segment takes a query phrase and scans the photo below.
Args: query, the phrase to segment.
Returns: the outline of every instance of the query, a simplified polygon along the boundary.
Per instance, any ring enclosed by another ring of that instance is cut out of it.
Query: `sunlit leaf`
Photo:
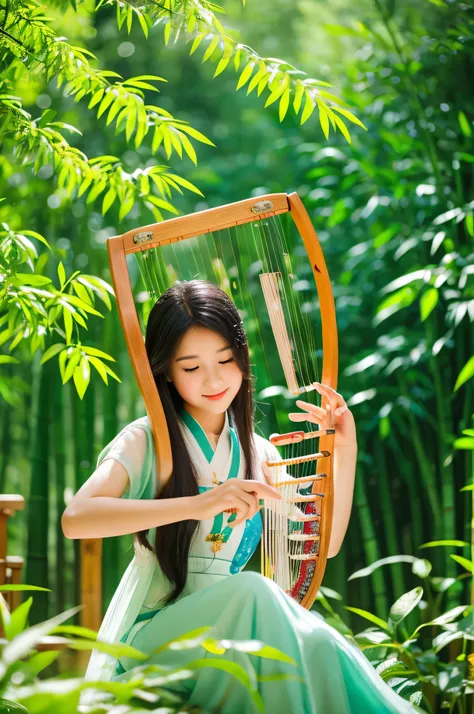
[[[450,554],[450,557],[463,567],[468,571],[474,574],[474,565],[473,561],[458,555]]]
[[[389,631],[390,628],[388,623],[383,620],[375,615],[365,610],[353,607],[345,606],[345,609],[349,611],[359,615],[364,618],[377,625],[383,629]]]
[[[454,387],[454,391],[456,391],[464,384],[473,377],[474,373],[474,356],[472,356],[464,366],[461,370],[458,376]]]
[[[41,360],[41,364],[43,364],[50,359],[63,350],[67,346],[63,343],[56,343],[48,348],[45,352]]]
[[[422,295],[420,299],[420,312],[422,321],[426,320],[436,306],[438,302],[439,296],[437,288],[428,288]]]
[[[464,136],[470,138],[472,135],[472,129],[470,124],[466,116],[463,111],[458,111],[458,117],[459,125]]]
[[[449,546],[462,547],[470,545],[468,542],[459,540],[434,540],[436,541],[431,541],[423,544],[418,547],[421,548],[434,547],[445,546]]]
[[[419,603],[423,595],[423,588],[420,586],[417,587],[408,592],[403,594],[392,606],[389,613],[389,622],[398,625]]]

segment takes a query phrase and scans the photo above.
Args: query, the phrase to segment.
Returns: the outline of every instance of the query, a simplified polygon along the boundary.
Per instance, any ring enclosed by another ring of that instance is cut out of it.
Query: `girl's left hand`
[[[316,406],[302,400],[297,400],[295,404],[305,412],[291,413],[289,415],[290,420],[297,422],[307,421],[308,422],[318,424],[321,431],[333,428],[336,430],[335,437],[335,448],[350,448],[357,449],[357,442],[355,424],[354,418],[345,401],[342,396],[329,386],[315,382],[313,384],[326,403],[325,408]]]

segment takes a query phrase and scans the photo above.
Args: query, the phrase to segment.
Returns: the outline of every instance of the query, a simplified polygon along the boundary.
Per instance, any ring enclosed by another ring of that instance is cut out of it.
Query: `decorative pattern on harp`
[[[331,286],[320,244],[308,215],[298,195],[281,193],[259,197],[142,227],[108,240],[109,257],[120,316],[131,360],[153,430],[160,481],[166,480],[172,472],[171,446],[165,417],[145,352],[142,334],[148,311],[162,292],[177,280],[206,279],[218,284],[231,298],[240,312],[249,340],[252,368],[256,384],[257,425],[261,412],[278,433],[269,440],[284,451],[264,467],[267,473],[284,498],[263,509],[262,572],[272,578],[305,607],[311,607],[323,577],[328,553],[333,504],[333,433],[317,434],[311,424],[297,432],[289,432],[288,413],[294,409],[294,397],[304,393],[306,400],[318,405],[319,394],[313,390],[312,383],[316,380],[337,389],[337,331]],[[130,276],[139,272],[142,284],[134,288],[140,297],[135,301]],[[135,256],[139,271],[130,266]],[[140,317],[135,303],[141,303]]]

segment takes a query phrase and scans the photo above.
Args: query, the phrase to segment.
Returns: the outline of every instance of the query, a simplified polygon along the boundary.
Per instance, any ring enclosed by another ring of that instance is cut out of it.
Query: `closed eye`
[[[199,367],[197,366],[193,368],[184,368],[184,371],[190,373],[188,372],[192,372],[196,371]],[[234,359],[233,357],[232,357],[227,360],[218,363],[221,364],[227,364],[235,360]]]

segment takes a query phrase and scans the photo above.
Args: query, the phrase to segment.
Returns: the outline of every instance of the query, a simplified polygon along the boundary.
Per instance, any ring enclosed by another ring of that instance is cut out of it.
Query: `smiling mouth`
[[[213,395],[202,395],[205,397],[209,399],[218,399],[222,397],[227,391],[227,389],[226,389],[220,393]]]

